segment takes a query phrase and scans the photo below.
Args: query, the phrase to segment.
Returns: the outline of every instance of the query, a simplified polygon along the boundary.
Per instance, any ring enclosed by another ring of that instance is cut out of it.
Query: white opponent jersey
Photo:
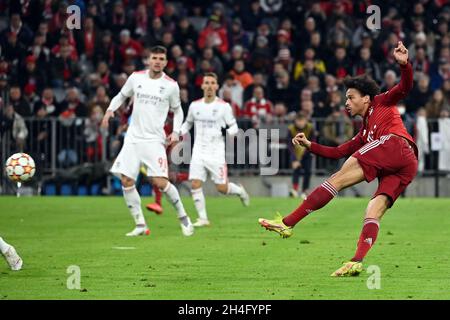
[[[214,101],[210,103],[205,103],[204,98],[194,101],[190,105],[186,121],[190,126],[194,123],[194,131],[195,137],[192,158],[211,158],[223,161],[225,157],[225,145],[224,138],[222,135],[222,130],[226,125],[231,126],[236,124],[236,123],[231,106],[226,102],[220,98],[216,97]]]
[[[133,96],[133,109],[130,124],[125,138],[128,142],[157,141],[164,143],[166,138],[164,130],[164,125],[169,112],[181,107],[179,89],[178,83],[164,73],[157,79],[150,78],[148,69],[131,74],[122,88],[120,92],[124,96],[129,97]]]

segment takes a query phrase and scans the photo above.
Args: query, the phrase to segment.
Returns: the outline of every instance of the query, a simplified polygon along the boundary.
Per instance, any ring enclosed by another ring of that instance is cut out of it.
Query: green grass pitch
[[[368,199],[338,198],[321,210],[310,215],[295,228],[293,237],[281,240],[276,233],[266,231],[257,224],[257,217],[269,217],[277,210],[284,214],[297,206],[298,199],[253,198],[250,208],[243,208],[238,198],[220,197],[207,199],[207,208],[213,226],[197,230],[194,236],[187,238],[182,235],[173,208],[164,202],[165,212],[161,217],[146,211],[146,217],[152,233],[149,237],[128,238],[123,235],[134,227],[122,197],[0,197],[0,235],[15,246],[24,260],[24,269],[18,272],[9,271],[5,262],[0,259],[0,299],[257,299],[450,299],[450,199],[400,199],[383,219],[377,242],[366,258],[364,266],[377,265],[381,272],[381,289],[368,289],[367,282],[371,275],[365,271],[357,278],[330,278],[330,274],[353,255],[359,235],[364,212]],[[67,268],[72,265],[79,266],[81,271],[81,289],[69,290]],[[184,203],[192,218],[196,217],[192,199],[185,198]]]

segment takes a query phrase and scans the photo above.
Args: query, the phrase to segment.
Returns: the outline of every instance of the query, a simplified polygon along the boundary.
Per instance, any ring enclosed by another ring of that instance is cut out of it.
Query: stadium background
[[[352,138],[361,123],[348,117],[343,109],[345,98],[341,80],[347,75],[367,73],[379,82],[383,90],[387,90],[398,80],[399,70],[391,55],[393,48],[400,39],[407,46],[414,71],[414,87],[407,99],[399,105],[406,127],[417,141],[421,155],[419,176],[407,191],[406,196],[450,196],[450,77],[450,9],[448,1],[252,1],[184,2],[123,0],[115,1],[0,1],[0,109],[1,159],[3,163],[10,154],[20,151],[28,152],[36,160],[38,171],[33,182],[23,189],[23,193],[77,195],[121,194],[119,181],[107,175],[107,169],[120,148],[126,128],[129,106],[121,109],[108,133],[99,130],[99,122],[112,97],[118,92],[130,73],[145,68],[145,59],[151,46],[159,44],[168,48],[169,63],[165,72],[179,82],[183,109],[186,114],[190,102],[201,97],[200,85],[203,72],[212,71],[218,74],[222,85],[218,95],[232,104],[241,129],[280,129],[281,143],[269,146],[280,155],[280,173],[275,177],[260,177],[258,165],[230,165],[230,174],[245,184],[252,195],[287,196],[292,172],[288,125],[292,124],[296,113],[302,111],[312,123],[316,140],[329,146]],[[341,164],[313,157],[311,188]],[[366,29],[367,5],[377,4],[381,9],[381,28],[377,30]],[[69,29],[66,24],[69,5],[78,5],[82,15],[80,29]],[[2,169],[0,194],[13,194],[16,187],[7,180]],[[343,195],[369,195],[375,186],[363,184]],[[151,187],[143,180],[139,188],[143,195],[150,195]],[[173,172],[186,170],[187,166],[173,167]]]

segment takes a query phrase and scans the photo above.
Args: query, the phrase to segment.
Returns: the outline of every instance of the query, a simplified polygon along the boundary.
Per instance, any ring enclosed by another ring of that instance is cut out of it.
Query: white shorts
[[[163,177],[168,178],[168,165],[166,151],[164,144],[157,142],[146,142],[128,143],[125,141],[119,154],[114,162],[110,172],[119,177],[119,178],[123,175],[136,180],[139,174],[141,166],[144,165],[147,170],[147,176],[152,177]]]
[[[215,184],[224,184],[228,183],[228,178],[227,165],[225,161],[219,161],[200,159],[192,159],[189,169],[189,180],[200,180],[204,182],[206,181],[209,172],[211,178]]]

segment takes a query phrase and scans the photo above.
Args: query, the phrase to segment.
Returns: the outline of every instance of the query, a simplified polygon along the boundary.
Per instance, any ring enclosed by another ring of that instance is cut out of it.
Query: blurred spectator
[[[272,63],[272,55],[271,50],[269,46],[268,39],[264,36],[257,36],[255,43],[255,49],[251,52],[249,64],[253,72],[258,72],[267,73],[270,71]]]
[[[384,74],[384,79],[381,87],[380,88],[380,92],[384,92],[389,90],[394,86],[397,84],[397,77],[396,73],[392,70],[387,70]]]
[[[228,38],[228,34],[226,28],[222,25],[218,16],[212,15],[209,20],[205,28],[200,32],[198,40],[198,46],[202,51],[206,47],[211,47],[217,49],[218,52],[223,55],[228,51],[229,47]]]
[[[293,197],[297,197],[299,196],[298,192],[301,191],[301,197],[305,199],[310,186],[311,168],[312,160],[311,153],[306,148],[299,145],[294,145],[290,142],[297,134],[303,132],[310,141],[314,139],[314,131],[312,123],[300,112],[298,112],[293,123],[288,126],[289,135],[288,142],[291,158],[291,168],[293,169],[292,184],[292,188],[289,193]],[[301,174],[303,177],[303,181],[301,190],[299,190],[299,183]]]
[[[28,51],[29,55],[36,57],[36,61],[38,68],[42,70],[46,70],[50,62],[51,54],[51,52],[49,48],[45,45],[46,41],[46,36],[44,33],[40,33],[38,32],[35,36],[34,40],[33,45],[29,47]]]
[[[66,98],[61,104],[61,110],[60,115],[64,118],[70,118],[71,116],[78,117],[87,117],[88,113],[87,107],[81,102],[80,98],[80,94],[78,89],[74,87],[67,89]]]
[[[421,173],[425,170],[425,155],[429,153],[429,134],[428,129],[427,116],[426,112],[424,108],[420,108],[417,112],[416,123],[416,129],[415,140],[418,150],[418,156],[419,154],[418,163],[418,172]]]
[[[296,109],[297,103],[296,105],[297,99],[297,89],[291,84],[289,74],[283,70],[276,77],[274,86],[269,85],[269,94],[268,96],[271,101],[276,102],[283,102],[288,108],[288,113]]]
[[[9,92],[10,90],[8,82],[8,77],[5,73],[1,73],[0,76],[0,100],[4,103],[9,102]]]
[[[316,59],[315,54],[315,50],[310,47],[305,50],[304,60],[298,60],[295,64],[293,75],[295,81],[300,81],[300,78],[306,78],[313,74],[318,75],[322,74],[326,71],[325,62],[319,59]],[[305,69],[305,64],[308,64],[309,60],[313,62],[313,71],[311,72],[311,68]]]
[[[205,59],[209,61],[211,66],[212,71],[217,74],[220,79],[223,75],[224,69],[222,62],[214,53],[213,49],[211,48],[205,48],[203,51],[203,59]]]
[[[308,121],[312,120],[313,115],[315,110],[314,103],[312,100],[302,100],[300,106],[300,110],[308,120]]]
[[[61,87],[69,85],[79,85],[81,80],[80,81],[81,70],[80,66],[74,61],[70,58],[71,49],[70,46],[65,46],[61,48],[59,53],[52,58],[51,65],[51,85],[54,87]]]
[[[244,29],[247,30],[256,30],[262,21],[265,15],[262,9],[261,8],[260,1],[258,0],[251,0],[249,4],[245,3],[242,15],[242,20]]]
[[[222,99],[228,103],[229,103],[232,108],[234,116],[238,119],[244,117],[245,117],[245,112],[239,107],[237,103],[233,101],[232,96],[232,90],[229,88],[224,88],[224,89],[222,92]]]
[[[113,42],[112,33],[107,30],[101,35],[101,40],[98,47],[95,51],[94,62],[96,65],[102,61],[106,62],[109,67],[116,71],[117,71],[119,62],[120,54],[118,54],[118,46]]]
[[[430,73],[431,81],[430,86],[431,90],[435,90],[441,87],[444,82],[449,79],[450,79],[450,54],[448,57],[442,58],[439,59],[437,66],[434,67]],[[449,50],[445,50],[450,52],[450,48],[446,48]]]
[[[145,41],[146,35],[147,37],[148,32],[151,28],[151,15],[147,10],[147,6],[143,3],[139,3],[134,14],[135,16],[132,23],[132,27],[131,29],[136,38],[142,41]]]
[[[137,41],[131,38],[130,34],[130,30],[125,29],[120,32],[120,43],[119,50],[121,58],[122,63],[136,60],[141,55],[143,48],[140,42]]]
[[[417,85],[413,87],[408,96],[406,100],[406,104],[407,108],[406,112],[411,115],[415,116],[416,113],[419,108],[424,107],[430,97],[432,93],[429,87],[429,77],[426,75],[421,75],[418,80]]]
[[[433,52],[433,47],[428,45],[427,40],[427,35],[422,31],[417,33],[416,33],[414,37],[414,43],[413,43],[408,47],[408,51],[409,59],[411,60],[415,60],[417,52],[419,49],[423,49],[424,53],[424,56],[429,57],[433,57],[434,53]]]
[[[283,102],[277,102],[273,107],[273,115],[271,121],[272,123],[277,124],[286,124],[291,121],[292,121],[292,117],[288,114],[288,110],[286,106]],[[290,142],[289,140],[288,143]]]
[[[25,55],[26,51],[26,47],[22,43],[18,41],[17,34],[13,32],[8,32],[6,35],[6,40],[1,44],[2,49],[1,53],[4,58],[14,66],[18,66],[22,60]]]
[[[265,81],[264,76],[263,74],[258,72],[253,74],[253,83],[245,88],[243,97],[244,101],[247,101],[251,99],[253,95],[253,89],[258,86],[262,86],[265,91]]]
[[[321,129],[322,135],[322,143],[325,145],[335,147],[351,139],[354,135],[354,131],[352,122],[348,116],[345,112],[343,106],[339,104],[334,104],[333,106],[332,113],[326,118],[324,123]],[[327,171],[331,172],[335,171],[339,164],[339,160],[324,159],[325,166]],[[334,97],[338,97],[335,94]]]
[[[191,39],[195,44],[197,41],[197,37],[198,37],[197,33],[187,17],[182,17],[179,21],[176,28],[174,36],[174,41],[182,47],[186,45],[188,39]]]
[[[230,72],[230,73],[234,78],[235,80],[239,81],[244,90],[246,88],[253,83],[253,77],[249,72],[245,70],[245,64],[243,60],[236,60],[234,64],[233,68]]]
[[[440,117],[438,121],[439,128],[439,132],[441,139],[442,147],[439,153],[438,170],[450,172],[450,109],[445,108],[440,111]]]
[[[415,80],[421,74],[429,74],[430,66],[430,62],[427,57],[424,48],[418,48],[414,59],[410,59],[412,66],[413,66],[414,76]]]
[[[329,29],[327,36],[327,44],[330,48],[337,44],[345,47],[349,46],[351,39],[351,32],[349,28],[345,25],[344,19],[339,18],[335,21],[334,26]]]
[[[117,36],[122,30],[127,29],[131,26],[130,25],[125,9],[125,7],[122,1],[115,1],[113,5],[112,10],[108,10],[109,14],[107,22],[108,28],[112,33],[112,34]]]
[[[362,47],[360,50],[359,60],[354,64],[353,69],[353,73],[354,75],[358,75],[367,74],[377,81],[381,81],[381,77],[379,67],[377,63],[371,58],[371,53],[370,49]]]
[[[103,146],[102,133],[100,127],[101,121],[103,117],[104,112],[101,106],[97,105],[92,108],[89,118],[86,119],[85,124],[84,131],[84,135],[86,143],[86,157],[88,162],[93,162],[101,160],[102,156],[102,144]]]
[[[82,29],[75,33],[76,44],[77,46],[77,50],[84,59],[91,60],[94,56],[96,48],[98,47],[101,39],[99,30],[95,28],[94,18],[87,16],[84,21]]]
[[[242,28],[242,23],[240,19],[238,18],[234,18],[232,22],[230,32],[228,33],[229,41],[229,45],[232,47],[236,45],[240,45],[245,48],[249,50],[250,44],[250,37],[248,33]]]
[[[89,102],[89,108],[90,112],[92,112],[94,107],[100,107],[104,113],[109,106],[111,100],[107,94],[106,90],[104,86],[101,85],[97,88],[95,96],[93,96]]]
[[[0,37],[0,43],[5,43],[7,38],[12,35],[14,35],[18,43],[22,44],[23,47],[26,47],[31,44],[33,37],[33,33],[28,26],[23,24],[21,17],[19,13],[13,13],[10,17],[10,21],[8,27],[1,32]]]
[[[74,42],[71,43],[71,42],[67,34],[62,34],[59,39],[58,44],[54,46],[51,50],[51,53],[56,56],[60,55],[62,48],[68,48],[69,50],[69,58],[74,61],[78,60],[78,55],[76,47]]]
[[[14,110],[14,112],[18,114],[23,117],[28,117],[32,115],[32,107],[23,97],[21,88],[18,86],[14,85],[10,87],[9,98],[9,104],[11,105]]]
[[[37,59],[34,55],[29,55],[25,60],[25,68],[20,72],[19,83],[22,88],[27,87],[34,92],[42,92],[43,88],[47,85],[47,81],[45,73],[45,70],[38,68],[36,63]]]
[[[261,123],[269,122],[271,118],[272,112],[272,102],[266,99],[264,94],[264,90],[262,86],[256,86],[253,90],[253,96],[250,100],[245,103],[245,114],[252,119],[253,127],[258,128]]]
[[[316,107],[316,109],[322,109],[322,112],[317,112],[323,116],[327,116],[331,111],[328,112],[324,110],[326,110],[325,101],[327,97],[325,93],[321,88],[321,85],[320,80],[318,76],[310,76],[307,81],[306,87],[305,88],[310,90],[312,94],[312,100],[314,103]]]
[[[43,90],[42,94],[41,99],[34,104],[34,112],[37,116],[38,113],[40,114],[38,117],[40,118],[50,116],[48,117],[53,117],[59,114],[60,110],[60,106],[59,105],[56,101],[54,97],[54,93],[52,88],[47,87]]]
[[[440,117],[441,113],[442,110],[450,108],[449,101],[444,97],[443,92],[442,90],[437,90],[433,92],[433,93],[426,104],[425,103],[426,114],[429,119],[436,119]]]
[[[238,105],[238,106],[241,110],[243,107],[243,92],[244,90],[240,82],[234,78],[234,76],[228,73],[225,77],[224,82],[222,86],[219,91],[219,97],[225,100],[224,97],[224,91],[226,90],[230,90],[231,96],[231,100]]]
[[[0,132],[3,138],[4,134],[8,132],[10,133],[10,137],[13,141],[14,150],[20,151],[24,151],[25,140],[28,135],[28,130],[26,126],[25,122],[22,116],[15,111],[13,106],[9,104],[4,108],[3,103],[4,102],[0,101],[0,110],[3,112],[0,112]]]
[[[347,57],[347,52],[345,48],[343,47],[337,47],[334,56],[331,60],[327,65],[327,70],[334,76],[335,76],[338,81],[338,83],[341,83],[343,79],[351,73],[351,69],[350,62]]]

